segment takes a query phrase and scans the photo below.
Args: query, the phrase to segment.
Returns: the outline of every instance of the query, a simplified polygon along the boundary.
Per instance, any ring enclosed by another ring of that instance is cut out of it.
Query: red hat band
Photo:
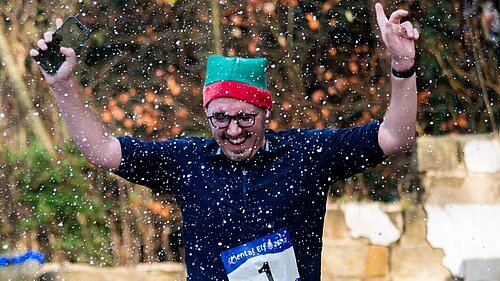
[[[203,107],[206,108],[211,100],[218,98],[235,98],[257,106],[272,109],[272,98],[270,92],[266,90],[247,84],[239,82],[231,81],[222,81],[220,82],[213,83],[204,87],[203,96]]]

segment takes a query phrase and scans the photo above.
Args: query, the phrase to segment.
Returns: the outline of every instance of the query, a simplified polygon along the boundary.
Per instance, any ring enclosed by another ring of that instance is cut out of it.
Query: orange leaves
[[[154,200],[148,201],[141,199],[141,197],[137,197],[132,199],[130,205],[131,209],[135,209],[144,208],[144,207],[152,213],[159,215],[164,218],[169,219],[173,219],[177,216],[176,209],[176,203],[170,203],[164,204],[163,202]]]
[[[358,64],[354,61],[351,61],[348,63],[348,67],[350,71],[354,74],[357,74],[359,70],[359,68]]]
[[[331,114],[331,113],[330,109],[326,108],[322,108],[321,110],[321,114],[324,119],[328,120]]]
[[[184,85],[187,81],[179,77],[178,69],[172,65],[167,68],[157,68],[151,70],[151,76],[159,78],[154,81],[162,83],[160,86],[152,86],[146,89],[132,86],[127,90],[116,95],[112,98],[106,101],[102,115],[103,121],[126,129],[130,132],[147,139],[152,137],[162,139],[180,135],[184,131],[186,126],[191,126],[190,118],[192,105],[190,103],[192,97],[201,96],[201,88],[196,85],[190,87],[188,98],[183,96],[184,89]],[[200,98],[193,98],[193,102],[198,102]],[[185,107],[183,103],[188,103]]]
[[[336,80],[335,86],[337,90],[337,91],[341,92],[345,91],[348,87],[349,86],[348,81],[348,79],[343,77],[338,77]]]
[[[330,86],[329,88],[328,86],[328,95],[332,96],[337,94],[337,90],[334,86]]]
[[[230,21],[233,25],[237,26],[241,26],[243,23],[243,17],[239,15],[235,14],[232,14],[230,17]]]
[[[111,123],[113,119],[112,114],[110,110],[107,110],[103,112],[102,117],[103,122],[107,123],[107,124]]]
[[[127,93],[120,93],[122,94],[118,95],[117,100],[118,101],[123,104],[126,104],[130,99],[130,95]]]
[[[456,122],[457,126],[463,129],[469,127],[468,116],[464,113],[460,113],[462,114],[459,114]]]
[[[142,114],[144,111],[144,107],[141,105],[139,104],[137,104],[133,106],[133,109],[134,115],[138,116],[142,115]]]
[[[417,97],[418,103],[421,105],[425,105],[429,104],[429,102],[431,94],[429,91],[425,90],[418,92]]]
[[[460,130],[457,129],[465,129],[469,127],[469,118],[467,114],[468,113],[459,113],[457,116],[451,119],[444,121],[442,121],[439,125],[439,130],[443,132],[456,133]]]
[[[121,121],[124,119],[125,115],[125,111],[121,108],[117,106],[117,101],[115,100],[109,100],[108,103],[107,108],[103,113],[103,121],[107,123],[111,123],[113,119]]]
[[[283,101],[282,104],[282,109],[285,111],[289,111],[291,108],[291,103],[288,101]]]
[[[248,45],[248,49],[250,53],[256,53],[258,49],[258,47],[261,42],[260,37],[258,36],[254,36],[256,37],[253,37],[251,41],[250,41]]]
[[[117,107],[112,111],[113,118],[119,121],[123,121],[123,120],[125,117],[125,113],[124,109]]]
[[[147,134],[151,134],[156,127],[157,129],[158,124],[158,120],[155,117],[148,113],[144,114],[143,114],[137,119],[136,124],[140,125],[144,125],[146,128],[146,132]]]
[[[156,95],[153,91],[149,90],[151,91],[147,91],[145,96],[146,102],[151,103],[158,103],[158,99]]]
[[[257,49],[257,45],[256,42],[252,41],[251,41],[248,46],[248,48],[249,52],[253,54],[254,53],[255,53]]]
[[[126,118],[123,122],[124,127],[127,129],[131,129],[134,125],[134,123],[132,119],[128,118]]]
[[[311,123],[317,123],[319,121],[319,117],[317,113],[312,109],[307,109],[306,112],[307,121]]]
[[[146,133],[149,134],[153,133],[159,126],[161,113],[155,106],[162,101],[156,93],[150,90],[143,94],[144,98],[140,99],[141,103],[132,98],[138,94],[136,87],[131,87],[130,89],[117,95],[115,99],[111,99],[108,101],[102,114],[102,120],[106,123],[111,123],[114,121],[120,122],[123,127],[129,130],[132,130],[140,127],[144,128]]]
[[[94,91],[92,87],[85,87],[84,90],[84,94],[90,96],[94,93]]]
[[[171,134],[175,136],[180,135],[182,132],[182,128],[178,125],[174,125],[176,126],[172,126],[171,130]]]
[[[270,2],[267,2],[263,4],[262,9],[263,10],[265,14],[270,15],[275,15],[276,9],[276,5],[274,3]]]
[[[167,85],[171,92],[174,96],[178,96],[181,92],[182,91],[181,86],[177,83],[173,77],[168,77],[167,80]]]
[[[332,80],[334,78],[334,74],[331,70],[327,70],[327,72],[326,70],[323,76],[323,79],[326,81]]]
[[[306,21],[307,19],[309,30],[310,28],[313,32],[314,31],[318,30],[320,26],[320,22],[317,20],[316,15],[315,17],[312,13],[308,13],[305,15]]]
[[[178,118],[185,119],[189,116],[189,111],[184,107],[179,108],[176,112],[176,115]]]
[[[270,121],[268,125],[269,129],[277,131],[275,130],[278,130],[279,126],[279,124],[277,120],[273,120],[271,121]]]
[[[172,96],[168,95],[165,95],[164,99],[164,103],[167,105],[172,106],[176,103],[175,102]]]
[[[147,208],[153,213],[157,214],[163,217],[168,219],[172,219],[173,215],[172,213],[173,209],[171,206],[162,204],[161,202],[155,201],[151,201],[146,203]]]
[[[326,99],[326,96],[323,90],[321,89],[317,89],[311,94],[311,98],[313,102],[319,104]]]
[[[288,5],[294,8],[297,8],[299,4],[299,1],[297,0],[280,0],[280,4],[283,5]]]
[[[341,0],[326,0],[328,1],[323,1],[324,3],[322,5],[321,9],[322,13],[326,13],[330,10],[336,5],[338,5]]]

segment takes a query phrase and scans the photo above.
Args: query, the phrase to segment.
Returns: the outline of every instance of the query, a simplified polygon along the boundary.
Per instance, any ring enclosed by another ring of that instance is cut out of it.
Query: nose
[[[240,135],[242,131],[242,128],[238,125],[236,120],[234,119],[232,119],[229,124],[229,125],[226,130],[226,134],[229,136],[234,137],[236,137]]]

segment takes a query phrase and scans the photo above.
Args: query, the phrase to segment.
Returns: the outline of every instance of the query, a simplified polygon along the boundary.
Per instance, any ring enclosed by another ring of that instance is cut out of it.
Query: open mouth
[[[228,144],[239,146],[244,144],[244,143],[247,139],[247,137],[241,137],[234,139],[236,138],[230,138],[226,137],[225,140]]]

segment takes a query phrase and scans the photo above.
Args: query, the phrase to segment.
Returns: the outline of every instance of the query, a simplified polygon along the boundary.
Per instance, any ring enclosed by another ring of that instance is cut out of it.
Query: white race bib
[[[287,228],[281,228],[278,232],[255,240],[220,253],[229,281],[300,281],[296,259],[291,239]]]

